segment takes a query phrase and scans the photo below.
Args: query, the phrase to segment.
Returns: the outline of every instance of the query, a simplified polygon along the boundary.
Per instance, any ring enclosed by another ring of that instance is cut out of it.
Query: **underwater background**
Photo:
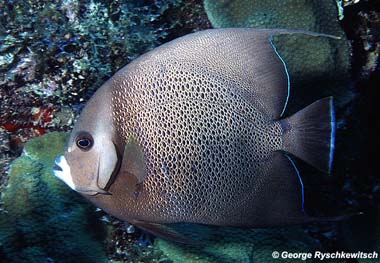
[[[273,259],[273,251],[309,252],[364,251],[380,253],[380,175],[378,171],[379,119],[378,103],[380,82],[379,61],[380,39],[380,3],[376,0],[290,0],[283,1],[263,0],[194,0],[141,1],[75,0],[32,1],[2,0],[0,4],[0,262],[253,262],[301,262],[301,259]],[[156,238],[110,216],[90,204],[51,174],[55,157],[62,154],[70,130],[84,105],[97,89],[119,69],[140,55],[164,43],[189,33],[205,29],[224,27],[290,28],[326,33],[341,37],[341,41],[299,35],[279,36],[274,39],[275,44],[287,65],[291,76],[291,94],[285,115],[288,116],[316,100],[326,96],[334,96],[337,121],[336,148],[332,175],[328,176],[298,161],[305,185],[306,202],[312,215],[355,215],[346,220],[339,222],[269,229],[245,229],[182,225],[178,225],[178,229],[208,241],[200,247],[178,244]],[[326,262],[380,262],[376,260],[355,259],[345,260],[333,259]],[[320,261],[308,258],[307,262]]]

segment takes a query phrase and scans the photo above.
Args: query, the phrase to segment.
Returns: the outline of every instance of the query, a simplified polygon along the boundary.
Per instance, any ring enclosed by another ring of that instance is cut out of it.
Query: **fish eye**
[[[93,145],[93,141],[94,142],[92,137],[89,133],[85,132],[81,132],[77,137],[76,139],[76,143],[77,147],[81,149],[82,150],[86,151],[90,150]]]

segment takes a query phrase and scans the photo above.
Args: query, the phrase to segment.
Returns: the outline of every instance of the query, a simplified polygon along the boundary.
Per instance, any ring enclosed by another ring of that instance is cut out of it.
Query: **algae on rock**
[[[3,260],[9,262],[47,262],[51,261],[56,262],[105,262],[106,258],[105,252],[102,247],[102,243],[105,233],[104,227],[96,217],[94,208],[75,192],[70,190],[59,180],[53,176],[52,169],[55,157],[63,152],[64,146],[69,134],[55,132],[29,141],[25,146],[23,154],[12,163],[9,174],[9,182],[2,196],[3,203],[2,208],[4,209],[0,215],[0,254]]]

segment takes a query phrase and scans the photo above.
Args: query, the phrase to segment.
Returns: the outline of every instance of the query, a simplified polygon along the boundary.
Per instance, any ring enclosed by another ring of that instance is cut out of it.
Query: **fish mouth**
[[[99,188],[98,186],[94,187],[94,189],[77,186],[74,184],[70,169],[70,167],[67,162],[65,157],[63,155],[59,156],[55,159],[55,164],[53,167],[53,172],[55,176],[66,184],[73,190],[79,193],[87,195],[97,195],[95,194],[112,195],[109,192]]]
[[[112,195],[111,193],[105,190],[98,188],[97,188],[93,190],[94,189],[77,188],[75,190],[80,193],[82,194],[94,196],[95,195],[101,194],[104,195]]]
[[[53,167],[53,173],[54,171],[63,172],[63,169],[58,165],[57,164],[55,161],[55,165]]]
[[[65,183],[72,189],[76,191],[75,185],[72,178],[70,170],[70,167],[67,162],[64,156],[62,155],[60,156],[58,156],[55,160],[55,164],[53,168],[53,172],[54,176],[55,176],[61,180]]]

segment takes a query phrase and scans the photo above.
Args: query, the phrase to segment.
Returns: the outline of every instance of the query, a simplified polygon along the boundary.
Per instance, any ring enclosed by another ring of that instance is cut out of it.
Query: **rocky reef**
[[[305,233],[303,229],[299,227],[287,228],[261,229],[218,228],[212,228],[205,226],[198,226],[190,225],[178,227],[181,233],[189,232],[189,235],[200,240],[200,244],[193,246],[178,244],[160,239],[156,239],[155,244],[173,263],[188,262],[210,263],[249,262],[274,262],[277,256],[276,252],[280,253],[284,251],[291,253],[302,251],[304,253],[312,252],[318,249],[321,250],[320,245],[313,239]],[[296,259],[295,262],[301,261],[301,259]]]

